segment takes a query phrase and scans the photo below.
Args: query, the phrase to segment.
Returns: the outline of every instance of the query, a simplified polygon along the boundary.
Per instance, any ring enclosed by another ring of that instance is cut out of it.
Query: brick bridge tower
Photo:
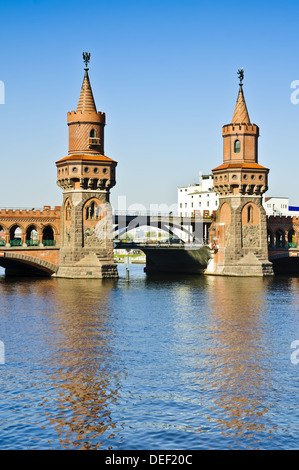
[[[272,264],[268,261],[267,226],[266,214],[262,204],[262,197],[267,189],[269,170],[258,163],[258,145],[259,129],[257,125],[251,124],[243,92],[243,81],[244,74],[243,69],[238,71],[240,80],[238,97],[231,123],[223,126],[222,130],[223,140],[223,164],[212,170],[214,177],[214,190],[219,196],[219,204],[216,214],[216,218],[210,230],[210,239],[214,247],[214,257],[208,266],[207,273],[215,274],[245,276],[256,276],[273,275]]]
[[[109,199],[110,190],[115,184],[115,171],[117,162],[104,155],[104,137],[105,113],[97,111],[90,83],[87,66],[91,55],[83,52],[83,58],[85,62],[85,73],[76,111],[67,112],[67,122],[69,130],[69,155],[56,162],[57,170],[57,183],[63,190],[63,201],[61,211],[60,259],[57,276],[73,278],[103,278],[118,277],[117,269],[113,256],[112,217]]]

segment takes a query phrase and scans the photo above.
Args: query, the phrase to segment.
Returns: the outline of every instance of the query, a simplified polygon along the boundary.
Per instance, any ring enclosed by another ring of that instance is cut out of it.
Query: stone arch
[[[64,212],[65,221],[70,221],[71,219],[72,208],[72,204],[70,198],[65,199]]]
[[[258,225],[260,222],[260,211],[258,206],[253,202],[248,202],[243,206],[241,215],[242,225]]]
[[[42,242],[44,246],[54,246],[56,245],[56,241],[57,235],[56,228],[50,224],[48,224],[43,228],[42,235]]]
[[[17,223],[18,224],[13,224],[9,229],[9,242],[11,246],[22,246],[24,233],[24,227],[21,225]]]
[[[105,242],[106,234],[108,225],[107,224],[107,210],[108,210],[103,201],[96,197],[91,197],[86,200],[82,206],[83,220],[83,246],[88,247],[102,247]]]
[[[296,240],[296,233],[294,229],[293,228],[288,231],[288,245],[289,247],[293,247],[297,244],[295,242]]]
[[[224,202],[221,207],[220,210],[220,219],[219,217],[220,223],[224,224],[228,226],[231,224],[231,209],[228,203],[226,202]]]
[[[280,228],[276,230],[275,235],[275,246],[278,247],[284,247],[285,245],[285,233],[283,229]]]
[[[39,245],[39,237],[40,229],[34,224],[32,224],[28,226],[26,230],[26,242],[27,246],[35,246]]]
[[[242,240],[242,247],[247,248],[252,248],[256,249],[260,248],[261,243],[260,224],[260,209],[253,201],[245,203],[241,210],[241,220],[242,228],[241,232]]]
[[[84,203],[83,208],[83,220],[86,221],[98,221],[102,219],[105,215],[105,210],[103,206],[103,203],[98,199],[93,197],[89,199]]]
[[[22,251],[17,253],[13,251],[11,252],[5,252],[5,257],[0,258],[0,265],[5,269],[7,275],[7,270],[11,271],[12,268],[14,272],[17,269],[20,275],[39,275],[43,273],[50,276],[57,272],[58,268],[57,265],[40,258],[22,253]]]

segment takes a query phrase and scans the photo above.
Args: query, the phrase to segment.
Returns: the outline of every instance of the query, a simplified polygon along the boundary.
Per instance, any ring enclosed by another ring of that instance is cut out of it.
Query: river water
[[[277,277],[273,279],[191,276],[147,278],[141,265],[130,265],[130,283],[126,282],[125,265],[119,265],[120,278],[116,280],[10,279],[0,276],[0,339],[5,348],[4,363],[0,365],[1,388],[0,399],[0,449],[100,449],[104,450],[227,449],[297,449],[299,440],[298,386],[299,365],[290,343],[299,339],[299,277]]]

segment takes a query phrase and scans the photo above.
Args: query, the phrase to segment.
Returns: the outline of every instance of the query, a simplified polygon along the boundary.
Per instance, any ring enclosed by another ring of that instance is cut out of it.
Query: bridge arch
[[[5,252],[5,256],[0,257],[0,264],[6,271],[6,275],[22,276],[23,275],[30,276],[38,275],[51,276],[57,272],[58,266],[54,264],[43,259],[38,258],[27,254],[11,252]]]
[[[295,243],[296,237],[296,233],[294,229],[293,228],[288,231],[288,242],[289,246]]]
[[[51,224],[46,224],[42,231],[42,242],[44,246],[53,246],[56,244],[57,238],[57,231],[56,227]]]
[[[276,230],[274,237],[274,242],[275,246],[280,247],[284,247],[286,243],[285,242],[285,233],[283,229],[280,228]]]
[[[9,241],[11,246],[22,246],[24,238],[24,234],[25,234],[24,228],[21,224],[17,223],[15,223],[9,227]]]
[[[32,224],[28,226],[26,230],[26,241],[27,245],[31,246],[34,245],[38,245],[39,243],[39,238],[41,230],[40,229],[37,225],[33,224]]]
[[[275,274],[287,274],[285,275],[294,274],[299,274],[299,255],[298,257],[299,252],[286,250],[282,253],[278,253],[272,252],[269,256],[269,261],[271,261],[273,265],[273,269]]]

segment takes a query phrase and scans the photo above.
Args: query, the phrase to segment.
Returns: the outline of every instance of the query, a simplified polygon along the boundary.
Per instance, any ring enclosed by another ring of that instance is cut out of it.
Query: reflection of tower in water
[[[112,420],[111,413],[111,405],[117,400],[120,371],[113,368],[119,361],[115,361],[115,352],[112,342],[114,333],[109,296],[114,284],[113,280],[102,283],[98,280],[68,280],[60,279],[53,283],[53,294],[56,303],[53,307],[52,320],[53,328],[47,340],[51,344],[48,348],[54,351],[49,360],[49,371],[55,371],[55,375],[49,373],[49,384],[56,391],[50,395],[57,401],[55,414],[51,411],[47,413],[48,420],[54,426],[61,446],[65,448],[96,449],[109,439],[113,432],[117,432],[116,425]],[[46,409],[47,396],[41,405]],[[55,409],[52,405],[50,410]]]
[[[211,408],[211,415],[207,418],[211,421],[218,423],[224,436],[232,440],[232,447],[239,444],[258,447],[259,440],[258,435],[268,433],[270,438],[275,426],[268,423],[270,412],[267,397],[269,392],[273,393],[271,372],[267,364],[268,345],[267,326],[264,320],[265,311],[264,296],[267,289],[267,285],[272,283],[271,279],[248,277],[250,278],[209,277],[207,283],[211,284],[209,306],[211,318],[212,340],[210,355],[211,359],[210,369],[210,381],[206,384],[207,389],[217,390],[215,406]]]

